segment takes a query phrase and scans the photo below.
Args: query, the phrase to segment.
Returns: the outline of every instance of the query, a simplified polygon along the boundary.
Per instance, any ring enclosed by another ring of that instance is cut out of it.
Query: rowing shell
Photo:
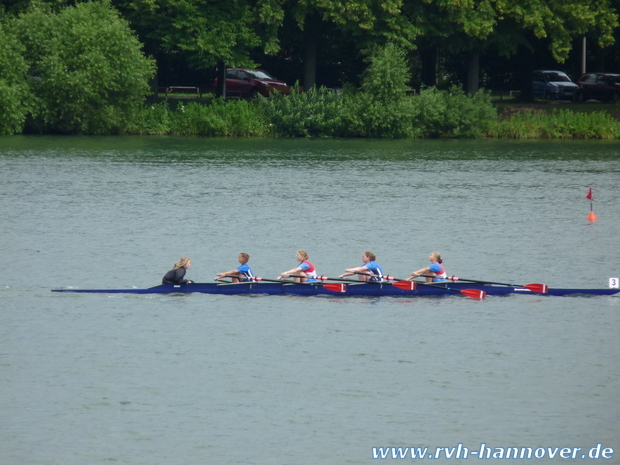
[[[297,295],[308,296],[317,295],[340,296],[368,296],[372,297],[387,296],[400,297],[462,295],[453,290],[474,289],[484,291],[487,295],[498,296],[512,294],[563,296],[574,295],[613,295],[619,293],[620,289],[571,289],[549,288],[547,293],[537,293],[525,288],[509,286],[475,284],[469,283],[433,283],[433,286],[418,286],[413,290],[402,289],[389,283],[357,283],[342,285],[342,293],[328,289],[318,284],[306,283],[277,283],[254,282],[250,283],[198,283],[182,285],[160,285],[148,288],[106,289],[54,289],[52,292],[91,293],[115,294],[119,293],[136,294],[156,294],[197,293],[231,295],[254,294],[279,295]]]

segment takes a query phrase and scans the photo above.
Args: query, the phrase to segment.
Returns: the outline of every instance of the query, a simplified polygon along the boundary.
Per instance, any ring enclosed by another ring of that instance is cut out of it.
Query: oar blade
[[[334,292],[344,293],[347,289],[347,285],[343,283],[327,283],[322,285],[324,288]]]
[[[532,284],[527,284],[523,287],[532,291],[532,292],[543,293],[548,293],[548,286],[544,284],[534,283]]]
[[[399,281],[392,283],[393,286],[399,288],[399,289],[408,290],[412,291],[416,289],[416,283],[412,281]]]
[[[485,298],[486,296],[486,292],[481,290],[473,289],[464,289],[459,291],[465,295],[474,299],[478,299],[480,300]]]

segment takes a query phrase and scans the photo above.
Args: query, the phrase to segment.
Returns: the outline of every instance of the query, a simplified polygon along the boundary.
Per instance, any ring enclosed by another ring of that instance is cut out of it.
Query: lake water
[[[0,249],[4,271],[0,279],[0,465],[41,465],[364,464],[373,462],[373,447],[466,447],[473,451],[481,447],[581,447],[577,458],[599,444],[616,452],[606,463],[620,464],[620,297],[547,297],[520,295],[475,301],[458,295],[441,298],[343,298],[272,296],[55,294],[50,290],[63,287],[88,288],[148,287],[156,284],[182,255],[193,258],[187,278],[209,283],[217,272],[235,268],[238,252],[248,252],[256,275],[271,278],[295,266],[296,250],[306,249],[320,274],[333,276],[359,264],[362,251],[372,250],[387,273],[402,277],[426,265],[430,251],[441,251],[449,275],[502,282],[543,283],[556,287],[604,288],[609,277],[620,277],[620,147],[616,142],[279,140],[130,137],[0,137]],[[585,221],[591,206],[584,196],[592,186],[598,223]],[[448,459],[440,453],[431,463],[470,463],[478,458]]]

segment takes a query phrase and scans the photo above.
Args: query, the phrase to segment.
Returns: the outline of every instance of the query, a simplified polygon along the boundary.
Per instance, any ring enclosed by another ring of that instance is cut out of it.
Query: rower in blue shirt
[[[231,277],[233,283],[248,281],[251,281],[255,277],[251,269],[248,264],[247,264],[250,258],[249,254],[245,253],[240,253],[238,256],[239,267],[233,270],[230,270],[226,272],[218,273],[215,279],[220,280],[225,277]]]
[[[290,270],[284,272],[279,275],[277,279],[279,280],[290,277],[288,276],[293,274],[294,282],[313,282],[317,281],[317,274],[314,265],[308,260],[309,258],[307,251],[301,250],[296,253],[296,260],[300,262],[298,266]]]
[[[417,277],[422,276],[426,277],[426,282],[447,282],[447,274],[442,264],[443,260],[441,256],[438,252],[432,252],[429,256],[429,260],[431,264],[427,267],[418,270],[411,273],[411,277],[407,279],[411,281]]]
[[[362,254],[363,265],[358,267],[350,268],[346,269],[344,274],[340,275],[339,277],[351,276],[357,273],[359,281],[378,282],[383,281],[384,274],[382,269],[376,261],[376,257],[374,253],[367,251]]]

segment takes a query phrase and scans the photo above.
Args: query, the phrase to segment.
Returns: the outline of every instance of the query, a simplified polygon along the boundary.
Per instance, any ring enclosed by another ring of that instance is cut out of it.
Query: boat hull
[[[148,288],[104,289],[56,289],[52,292],[92,293],[115,294],[119,293],[134,294],[160,294],[197,293],[231,295],[256,294],[277,295],[290,295],[313,296],[317,295],[334,296],[354,296],[377,297],[387,296],[400,297],[464,295],[459,290],[472,289],[485,291],[489,296],[498,296],[512,294],[521,294],[543,296],[594,295],[613,295],[619,293],[620,289],[572,289],[550,288],[546,294],[532,292],[527,289],[510,286],[491,285],[460,283],[437,283],[430,286],[420,285],[414,290],[405,290],[388,283],[357,283],[347,284],[345,292],[336,292],[325,288],[319,284],[307,283],[277,283],[253,282],[251,283],[199,283],[183,285],[161,285]]]

